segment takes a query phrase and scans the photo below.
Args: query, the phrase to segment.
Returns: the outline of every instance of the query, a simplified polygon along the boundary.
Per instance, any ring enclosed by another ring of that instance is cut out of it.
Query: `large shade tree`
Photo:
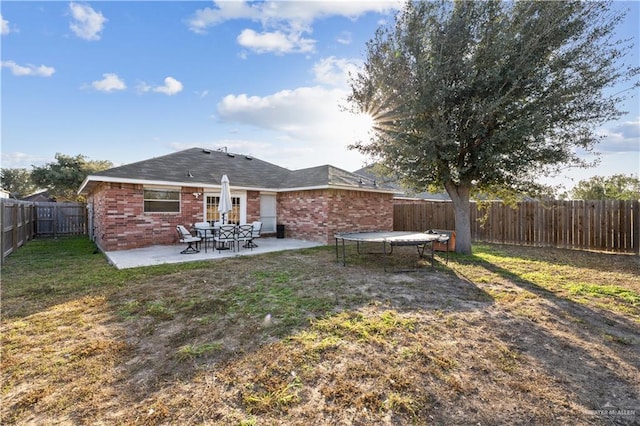
[[[34,166],[31,175],[32,179],[39,187],[48,188],[51,195],[56,197],[60,201],[82,201],[82,197],[77,194],[78,189],[86,177],[92,173],[110,168],[113,164],[109,161],[103,160],[88,160],[86,156],[81,155],[71,156],[58,153],[55,156],[56,162],[49,163],[38,167]]]
[[[453,202],[456,224],[456,252],[471,253],[470,196],[474,191],[494,192],[498,189],[522,192],[535,189],[535,176],[557,172],[560,168],[588,165],[575,150],[591,151],[598,140],[597,126],[622,114],[618,106],[632,91],[613,93],[606,90],[621,82],[633,82],[639,70],[622,63],[632,46],[629,40],[616,40],[614,30],[625,14],[613,11],[610,3],[573,1],[551,2],[529,1],[507,2],[486,1],[426,2],[408,2],[396,17],[394,25],[380,28],[367,44],[365,66],[352,80],[349,103],[355,111],[370,114],[374,121],[374,132],[370,140],[357,142],[353,147],[375,159],[410,188],[420,192],[435,185],[445,188]]]
[[[36,191],[37,187],[33,182],[31,178],[31,173],[29,170],[22,168],[2,168],[0,171],[0,181],[1,187],[9,192],[15,198],[22,198]]]
[[[635,175],[616,174],[608,177],[598,176],[594,176],[587,180],[582,180],[575,186],[571,192],[574,199],[591,200],[640,200],[640,179]]]

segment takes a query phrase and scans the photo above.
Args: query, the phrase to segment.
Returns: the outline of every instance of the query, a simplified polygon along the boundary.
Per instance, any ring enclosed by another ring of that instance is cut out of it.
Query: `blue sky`
[[[339,109],[348,93],[348,72],[357,69],[364,59],[365,45],[380,24],[393,21],[393,13],[401,7],[401,1],[375,2],[352,1],[271,1],[255,3],[236,1],[161,1],[61,2],[1,1],[0,8],[2,25],[1,70],[2,168],[26,167],[53,162],[55,153],[70,155],[82,154],[93,160],[109,160],[117,165],[143,160],[195,146],[247,154],[292,169],[328,164],[352,171],[367,165],[368,159],[346,148],[367,130],[367,120],[359,120]],[[608,136],[598,149],[603,154],[600,167],[566,173],[573,182],[564,177],[547,182],[571,186],[579,180],[595,175],[640,173],[640,105],[637,97],[623,106],[630,113],[598,130]],[[620,37],[632,37],[639,43],[640,2],[618,2],[615,6],[632,9],[620,30]],[[636,45],[632,62],[640,66],[640,54]]]

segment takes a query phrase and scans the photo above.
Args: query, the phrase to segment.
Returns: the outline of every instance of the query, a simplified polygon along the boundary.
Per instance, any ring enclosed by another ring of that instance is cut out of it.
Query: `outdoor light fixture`
[[[201,194],[201,192],[194,192],[193,195],[197,200]]]

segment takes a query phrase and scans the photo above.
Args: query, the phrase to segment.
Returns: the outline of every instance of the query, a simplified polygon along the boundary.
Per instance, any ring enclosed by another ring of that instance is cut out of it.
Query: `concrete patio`
[[[110,263],[117,268],[122,269],[171,263],[177,263],[202,260],[217,260],[231,257],[253,255],[277,251],[291,250],[315,247],[323,245],[322,243],[284,238],[266,238],[255,239],[258,247],[251,249],[240,247],[238,251],[226,250],[213,250],[210,246],[205,254],[203,246],[199,253],[185,254],[179,253],[186,248],[186,244],[155,246],[137,249],[104,252]]]

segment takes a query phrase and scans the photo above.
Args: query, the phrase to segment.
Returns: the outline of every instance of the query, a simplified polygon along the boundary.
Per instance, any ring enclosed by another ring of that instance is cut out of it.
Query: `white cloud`
[[[147,83],[143,82],[138,85],[137,88],[139,92],[148,92],[150,91],[165,94],[169,96],[175,95],[183,90],[183,84],[179,81],[174,78],[169,76],[164,79],[164,85],[158,86],[152,86]]]
[[[3,35],[9,34],[11,32],[9,24],[9,21],[4,19],[0,13],[0,34]]]
[[[332,56],[327,58],[322,59],[314,64],[313,70],[315,77],[315,82],[323,84],[338,87],[345,87],[346,89],[349,79],[349,74],[354,75],[361,68],[363,64],[362,60],[356,59],[337,58]]]
[[[32,165],[39,166],[51,161],[52,159],[25,153],[21,152],[4,152],[4,151],[0,153],[0,167],[5,168],[25,168],[30,169]]]
[[[613,130],[621,134],[625,138],[629,138],[631,139],[636,138],[640,138],[640,116],[633,121],[627,121],[619,123]]]
[[[188,20],[187,24],[192,31],[199,33],[204,33],[207,27],[213,26],[229,20],[244,19],[263,22],[267,26],[269,21],[274,22],[294,21],[311,23],[315,20],[330,16],[344,16],[354,19],[367,12],[388,13],[400,9],[403,5],[403,0],[381,1],[365,1],[361,0],[339,1],[311,1],[307,2],[293,1],[268,1],[257,3],[252,3],[241,1],[221,1],[214,1],[214,7],[197,10],[193,17]]]
[[[107,92],[107,93],[119,90],[126,90],[126,83],[115,74],[111,73],[105,73],[102,80],[95,81],[90,84],[95,89],[102,92]]]
[[[214,1],[214,7],[197,10],[193,16],[186,22],[191,31],[201,34],[205,34],[208,27],[217,25],[226,21],[242,19],[261,23],[263,32],[247,28],[242,31],[236,40],[241,46],[259,53],[273,52],[277,54],[292,53],[305,53],[314,51],[315,40],[303,37],[303,33],[312,33],[311,24],[316,20],[331,16],[344,16],[354,19],[367,12],[389,13],[402,7],[402,0],[386,1],[373,1],[351,0],[349,1],[312,1],[308,2],[290,1],[269,1],[252,3],[241,1]],[[350,44],[350,34],[344,32],[338,40],[342,44]]]
[[[183,84],[179,81],[172,77],[166,77],[164,80],[164,85],[156,87],[152,90],[155,92],[162,93],[171,96],[181,92],[183,88]]]
[[[19,65],[12,61],[2,61],[1,66],[5,67],[10,69],[13,75],[20,76],[32,76],[49,77],[55,73],[55,68],[43,65],[36,66],[29,64],[25,66]]]
[[[346,45],[350,45],[352,42],[352,33],[348,31],[344,31],[340,34],[339,34],[336,40],[338,43]]]
[[[218,104],[217,115],[221,121],[243,125],[273,132],[277,143],[281,158],[274,162],[281,165],[296,164],[308,167],[324,164],[330,164],[350,170],[354,170],[363,166],[363,157],[357,152],[348,150],[347,146],[364,137],[367,130],[355,116],[341,110],[347,95],[345,90],[335,88],[331,89],[316,86],[281,91],[268,96],[228,95]],[[290,156],[290,160],[283,159]]]
[[[261,12],[257,6],[252,6],[247,3],[240,1],[214,1],[216,8],[206,8],[197,10],[193,17],[189,18],[186,22],[190,30],[197,33],[202,34],[206,33],[207,27],[213,26],[232,19],[248,19],[255,20],[260,18]]]
[[[636,152],[640,151],[640,117],[632,121],[621,122],[611,129],[602,129],[598,132],[605,137],[596,147],[597,151],[610,153],[615,152]]]
[[[241,32],[237,39],[238,43],[242,46],[258,53],[263,53],[272,52],[277,54],[292,53],[300,53],[311,52],[314,50],[315,40],[303,38],[301,33],[292,32],[284,33],[280,31],[258,33],[250,29],[246,29]]]
[[[107,20],[100,12],[97,12],[89,6],[77,4],[73,2],[69,4],[73,20],[70,24],[70,29],[79,37],[86,40],[100,40],[100,32],[102,31]]]

